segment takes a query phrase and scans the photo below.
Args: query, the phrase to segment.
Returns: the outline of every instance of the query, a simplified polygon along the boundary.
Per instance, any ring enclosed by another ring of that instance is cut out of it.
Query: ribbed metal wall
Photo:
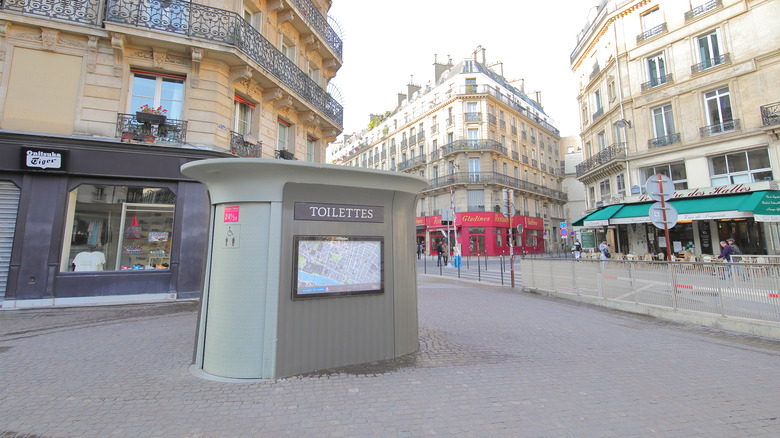
[[[5,296],[6,289],[11,256],[13,245],[17,214],[19,202],[20,190],[13,183],[5,181],[0,181],[0,303]]]

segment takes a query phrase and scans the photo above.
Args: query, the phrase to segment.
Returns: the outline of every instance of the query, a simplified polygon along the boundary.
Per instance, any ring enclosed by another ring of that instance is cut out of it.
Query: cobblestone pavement
[[[412,437],[780,437],[780,343],[713,330],[684,326],[519,292],[507,287],[421,275],[419,279],[421,352],[394,361],[352,367],[266,382],[224,383],[196,378],[188,370],[192,358],[197,304],[189,303],[0,312],[0,438],[106,437]]]

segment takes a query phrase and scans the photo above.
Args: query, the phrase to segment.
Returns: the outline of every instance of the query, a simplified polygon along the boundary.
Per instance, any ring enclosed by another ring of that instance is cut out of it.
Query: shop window
[[[60,270],[64,272],[72,271],[169,270],[176,196],[168,188],[154,188],[83,184],[69,193],[68,208]]]
[[[711,183],[713,187],[732,184],[748,183],[760,181],[769,181],[773,180],[773,174],[767,149],[754,149],[756,150],[743,151],[712,157],[709,160],[710,165]]]
[[[184,82],[185,78],[181,76],[161,74],[133,70],[133,80],[131,93],[130,106],[127,113],[134,113],[139,110],[144,105],[154,108],[162,107],[165,111],[166,116],[172,119],[181,119],[182,113],[184,94]]]

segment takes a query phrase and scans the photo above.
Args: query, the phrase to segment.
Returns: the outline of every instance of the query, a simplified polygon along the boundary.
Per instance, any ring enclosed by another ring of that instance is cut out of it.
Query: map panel
[[[315,237],[297,237],[296,278],[295,296],[318,296],[334,294],[364,293],[369,292],[379,293],[383,291],[382,238],[367,238],[323,236]]]

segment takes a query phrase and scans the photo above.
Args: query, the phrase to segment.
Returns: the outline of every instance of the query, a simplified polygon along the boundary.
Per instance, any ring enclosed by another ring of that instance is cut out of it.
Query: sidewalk
[[[779,436],[780,343],[713,330],[675,324],[529,294],[496,285],[419,275],[420,352],[410,358],[259,383],[223,383],[195,378],[190,373],[198,304],[189,302],[169,304],[0,312],[0,377],[4,385],[0,398],[0,437],[401,437],[608,437],[736,437]]]

